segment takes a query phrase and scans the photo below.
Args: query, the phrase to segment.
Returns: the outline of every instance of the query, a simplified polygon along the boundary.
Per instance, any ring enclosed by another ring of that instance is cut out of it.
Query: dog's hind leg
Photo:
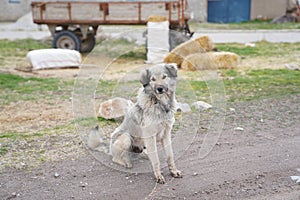
[[[116,138],[116,139],[111,145],[111,153],[113,157],[112,161],[121,165],[128,168],[131,168],[132,166],[130,159],[129,153],[131,146],[131,139],[129,134],[124,133],[120,135]]]

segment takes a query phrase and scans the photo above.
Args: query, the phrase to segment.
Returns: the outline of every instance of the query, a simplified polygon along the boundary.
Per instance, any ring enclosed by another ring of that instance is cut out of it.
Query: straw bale
[[[148,22],[160,22],[167,21],[168,20],[166,16],[160,16],[152,15],[148,17]]]
[[[184,58],[188,56],[189,55],[197,53],[204,53],[213,49],[213,44],[211,40],[208,36],[203,36],[192,40],[190,40],[186,42],[181,44],[175,48],[164,58],[164,62],[167,63],[176,63],[180,68],[182,61],[183,63]]]
[[[200,53],[192,54],[186,57],[181,66],[183,68],[181,69],[192,71],[198,70],[213,69],[230,69],[237,68],[239,60],[239,56],[237,54],[229,52],[209,52],[205,53]]]
[[[195,39],[196,42],[199,43],[199,44],[204,50],[208,52],[208,51],[212,51],[214,48],[212,40],[207,36],[205,35],[206,36],[202,36]]]

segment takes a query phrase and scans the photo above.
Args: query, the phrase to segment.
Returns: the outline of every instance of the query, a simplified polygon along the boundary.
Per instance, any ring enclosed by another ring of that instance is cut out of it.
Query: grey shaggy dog
[[[128,168],[132,167],[130,156],[130,152],[140,153],[146,150],[149,160],[151,161],[154,174],[158,183],[165,183],[165,178],[161,175],[159,158],[157,152],[157,141],[162,143],[167,159],[169,170],[172,176],[177,178],[182,177],[182,173],[175,166],[172,146],[171,141],[171,130],[175,120],[174,116],[176,104],[175,96],[177,76],[177,68],[176,64],[159,64],[144,70],[141,74],[140,81],[143,86],[139,91],[136,104],[129,109],[121,125],[111,134],[110,153],[113,157],[113,161]]]

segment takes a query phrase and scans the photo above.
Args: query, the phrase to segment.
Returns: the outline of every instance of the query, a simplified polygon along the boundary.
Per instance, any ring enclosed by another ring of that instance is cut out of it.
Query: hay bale
[[[207,36],[202,36],[195,39],[195,40],[204,50],[208,52],[208,51],[212,51],[214,48],[212,40]]]
[[[199,53],[204,53],[212,50],[213,48],[213,44],[211,40],[208,36],[202,36],[193,40],[190,40],[186,42],[181,44],[175,48],[164,58],[164,62],[167,63],[175,63],[180,67],[185,57],[191,54]]]
[[[237,54],[229,52],[208,52],[206,53],[200,53],[192,54],[186,57],[181,66],[183,68],[182,69],[191,71],[209,69],[230,69],[237,68],[239,60],[239,56]]]
[[[165,16],[160,16],[152,15],[148,17],[148,22],[159,22],[168,21],[167,17]]]

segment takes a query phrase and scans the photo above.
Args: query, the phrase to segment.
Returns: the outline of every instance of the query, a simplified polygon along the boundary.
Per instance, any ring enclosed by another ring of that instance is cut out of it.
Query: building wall
[[[284,14],[286,10],[288,2],[288,0],[251,0],[251,9],[250,14],[251,12],[250,19],[264,18],[271,19],[280,16]]]
[[[207,0],[188,0],[189,11],[191,12],[192,17],[191,21],[202,22],[206,22],[207,20]]]
[[[0,8],[0,21],[15,21],[22,16],[29,12],[30,12],[31,7],[30,6],[31,0],[0,0],[1,5]]]

